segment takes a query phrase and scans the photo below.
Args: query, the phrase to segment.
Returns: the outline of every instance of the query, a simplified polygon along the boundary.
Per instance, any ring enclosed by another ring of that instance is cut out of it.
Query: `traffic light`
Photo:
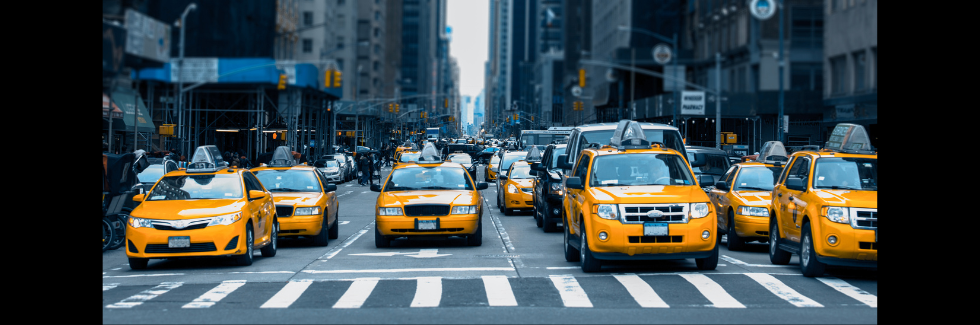
[[[586,74],[585,69],[579,69],[579,87],[584,88],[586,85]]]
[[[280,74],[279,79],[278,88],[277,86],[278,90],[282,90],[286,89],[287,77],[285,74]]]
[[[395,113],[399,113],[399,104],[396,103],[395,106]]]
[[[534,121],[534,117],[533,114],[530,118],[533,123]]]
[[[447,108],[448,108],[448,98],[445,98],[444,101],[444,107]]]
[[[325,72],[324,83],[324,87],[326,88],[330,88],[331,86],[332,74],[333,70],[326,70]]]
[[[333,73],[334,80],[333,78],[333,87],[339,88],[340,86],[341,88],[342,77],[342,73],[341,71],[337,71]]]
[[[518,120],[519,117],[518,114],[514,114],[513,116],[513,120],[516,120],[514,121]]]
[[[394,104],[390,103],[388,105],[388,112],[394,112]]]

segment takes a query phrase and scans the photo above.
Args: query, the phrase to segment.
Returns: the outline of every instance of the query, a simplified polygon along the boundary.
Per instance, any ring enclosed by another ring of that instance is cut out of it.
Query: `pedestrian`
[[[366,156],[366,154],[362,154],[358,159],[358,169],[361,173],[361,177],[359,181],[359,185],[365,185],[370,176],[371,165],[370,161]]]
[[[240,167],[242,168],[249,169],[252,167],[250,161],[245,157],[247,156],[242,155],[239,160],[241,165]]]

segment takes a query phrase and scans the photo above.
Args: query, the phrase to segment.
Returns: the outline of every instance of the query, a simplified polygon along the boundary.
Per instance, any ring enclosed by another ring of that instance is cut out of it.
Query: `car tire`
[[[104,216],[103,219],[103,252],[105,252],[109,247],[111,245],[114,238],[113,233],[114,235],[114,230],[111,222],[108,217]]]
[[[277,253],[279,227],[278,220],[274,219],[273,222],[273,228],[270,234],[270,243],[261,249],[261,253],[263,257],[274,257]]]
[[[114,215],[109,218],[110,224],[113,229],[112,238],[108,247],[108,250],[114,250],[119,248],[123,246],[125,242],[125,232],[126,226],[122,218],[118,215]]]
[[[467,246],[482,246],[482,218],[478,218],[478,226],[476,231],[474,234],[467,236]]]
[[[695,258],[696,265],[699,270],[715,270],[717,266],[719,257],[719,248],[720,242],[716,241],[711,255],[705,258]],[[731,238],[731,234],[729,234],[729,238]]]
[[[810,222],[803,225],[801,244],[800,257],[799,259],[802,273],[804,277],[816,277],[824,274],[826,265],[817,260],[813,244],[812,232]]]
[[[339,217],[338,215],[335,219],[334,224],[329,228],[328,233],[329,239],[338,239],[339,235]],[[339,205],[338,208],[339,210]]]
[[[580,242],[581,244],[579,251],[582,270],[587,273],[598,272],[601,268],[602,260],[597,259],[593,256],[591,251],[588,246],[587,236],[584,225],[584,224],[579,228],[582,229],[581,240]]]
[[[570,236],[570,231],[569,227],[565,227],[564,234],[564,252],[565,258],[567,262],[575,262],[579,261],[580,255],[578,249],[570,246],[569,241]]]
[[[386,248],[390,247],[390,240],[380,233],[380,232],[376,227],[375,232],[375,242],[376,248]]]
[[[252,265],[253,259],[254,233],[253,228],[251,224],[247,224],[244,239],[245,237],[244,243],[246,246],[246,252],[243,254],[235,257],[235,264],[242,266],[248,266]]]
[[[745,242],[735,231],[735,224],[733,211],[729,210],[728,212],[727,247],[729,251],[739,251],[744,250]]]
[[[317,235],[312,238],[312,245],[317,246],[327,246],[329,241],[329,231],[326,226],[328,221],[325,217],[320,231]]]
[[[130,267],[133,270],[142,270],[147,268],[148,262],[149,259],[145,258],[128,258]]]
[[[557,225],[557,221],[550,221],[543,213],[542,217],[543,231],[546,233],[557,232],[558,228]]]
[[[509,216],[511,216],[515,214],[513,209],[504,208],[504,215]]]
[[[779,237],[778,229],[775,218],[771,218],[770,221],[769,255],[771,263],[775,265],[787,265],[789,262],[791,257],[791,253],[784,251],[778,247],[778,235]]]
[[[539,228],[542,228],[543,226],[543,216],[539,215],[540,214],[536,211],[538,210],[536,208],[533,213],[534,218],[536,222],[536,226]]]

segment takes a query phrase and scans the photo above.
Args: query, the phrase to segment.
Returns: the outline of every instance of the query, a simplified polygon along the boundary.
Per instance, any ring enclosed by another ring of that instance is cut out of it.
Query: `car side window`
[[[568,148],[574,151],[565,151],[569,156],[568,163],[574,164],[576,160],[576,154],[582,151],[576,150],[580,141],[580,132],[577,130],[572,133],[570,137],[571,141],[567,148]]]
[[[266,190],[259,180],[250,172],[245,172],[247,173],[242,173],[244,174],[244,178],[246,181],[247,187],[251,186],[250,190],[253,190],[266,191]]]
[[[722,176],[720,180],[729,183],[734,173],[733,173],[737,166],[731,166],[726,173]],[[689,156],[692,154],[688,154]]]
[[[588,169],[589,162],[590,160],[588,155],[582,155],[582,156],[573,174],[573,177],[579,177],[583,179],[583,183],[585,180],[585,175]]]
[[[803,157],[799,157],[793,161],[794,163],[790,170],[788,175],[791,177],[799,177],[804,181],[804,185],[808,186],[808,179],[810,162],[809,158]]]
[[[777,184],[783,184],[788,173],[791,168],[795,162],[796,157],[790,157],[793,158],[789,161],[787,163],[783,169],[781,173],[777,182]]]

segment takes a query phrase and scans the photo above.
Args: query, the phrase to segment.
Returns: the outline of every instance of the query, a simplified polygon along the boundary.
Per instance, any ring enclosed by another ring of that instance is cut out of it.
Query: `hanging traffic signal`
[[[532,122],[534,121],[534,117],[533,114],[530,118]]]
[[[396,103],[395,106],[395,113],[399,113],[399,104]]]
[[[444,107],[447,108],[448,108],[448,98],[445,98],[444,101]]]
[[[388,112],[394,112],[394,104],[390,103],[388,105]]]
[[[579,69],[579,87],[584,88],[586,85],[586,74],[585,69]]]
[[[342,83],[342,72],[340,71],[335,71],[333,74],[334,79],[333,80],[333,87],[338,88],[340,88]]]
[[[279,78],[278,89],[278,90],[282,90],[286,89],[287,78],[286,74],[280,74]]]
[[[324,84],[325,88],[331,88],[331,86],[332,74],[333,70],[327,70],[325,71]]]

